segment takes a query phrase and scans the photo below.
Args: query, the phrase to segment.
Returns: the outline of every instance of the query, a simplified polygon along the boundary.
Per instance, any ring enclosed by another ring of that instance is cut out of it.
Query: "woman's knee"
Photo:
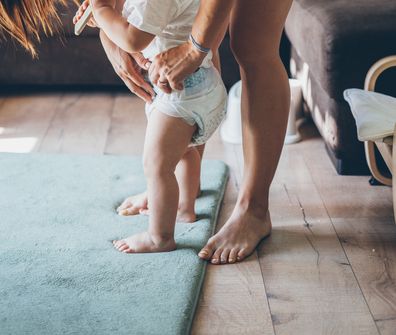
[[[252,0],[252,3],[246,6],[246,2],[242,0],[238,0],[231,19],[230,26],[230,42],[232,51],[240,66],[242,67],[256,66],[265,63],[270,63],[279,60],[279,47],[285,20],[291,4],[291,0],[268,0],[264,1],[260,0]]]
[[[269,40],[265,41],[261,40],[259,41],[257,37],[251,37],[251,42],[246,43],[246,39],[244,40],[235,36],[231,37],[230,44],[232,52],[240,67],[243,69],[253,68],[257,70],[261,67],[271,63],[279,61],[280,57],[279,52],[279,43]],[[261,36],[261,39],[265,39],[265,37]]]

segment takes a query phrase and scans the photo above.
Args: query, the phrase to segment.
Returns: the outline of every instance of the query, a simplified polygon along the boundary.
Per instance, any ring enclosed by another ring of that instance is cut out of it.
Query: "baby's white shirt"
[[[126,0],[122,12],[122,16],[126,18],[128,22],[140,30],[147,32],[156,36],[153,40],[143,51],[143,55],[147,58],[151,60],[158,54],[171,48],[182,44],[188,40],[194,20],[199,8],[200,0]],[[205,58],[200,67],[211,67],[212,52],[210,52]]]

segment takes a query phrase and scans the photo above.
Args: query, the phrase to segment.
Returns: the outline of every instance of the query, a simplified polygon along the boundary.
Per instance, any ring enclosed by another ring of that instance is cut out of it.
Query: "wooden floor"
[[[304,140],[298,144],[285,146],[277,173],[271,191],[271,211],[274,229],[272,234],[248,260],[239,264],[223,266],[209,266],[192,333],[208,335],[213,334],[286,334],[396,334],[396,226],[393,220],[390,188],[379,186],[373,187],[368,184],[368,177],[346,177],[337,175],[325,152],[323,143],[312,124],[303,125]],[[4,97],[0,99],[0,152],[31,152],[121,154],[142,154],[145,120],[142,102],[130,95],[119,93],[69,93],[65,94],[51,93]],[[225,160],[231,167],[231,177],[225,197],[218,226],[222,225],[230,214],[235,202],[243,171],[242,151],[240,146],[223,144],[217,133],[207,146],[206,157]]]

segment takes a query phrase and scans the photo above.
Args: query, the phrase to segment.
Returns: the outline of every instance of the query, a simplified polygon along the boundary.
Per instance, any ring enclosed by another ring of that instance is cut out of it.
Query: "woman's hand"
[[[199,51],[194,47],[190,41],[187,42],[176,47],[168,50],[156,56],[149,70],[150,81],[166,93],[170,93],[174,89],[179,90],[183,90],[183,80],[189,75],[195,72],[205,58],[206,54]]]
[[[142,71],[147,71],[151,63],[140,53],[129,54],[117,46],[111,41],[107,37],[103,31],[101,31],[100,36],[102,44],[108,58],[116,73],[123,81],[130,91],[135,94],[148,103],[151,103],[155,94],[153,88],[144,79]]]

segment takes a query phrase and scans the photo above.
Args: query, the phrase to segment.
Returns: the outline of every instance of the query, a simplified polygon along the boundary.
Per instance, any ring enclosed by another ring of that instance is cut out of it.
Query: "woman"
[[[243,259],[253,252],[259,242],[271,233],[271,224],[268,206],[269,189],[278,163],[285,135],[290,96],[287,76],[279,56],[279,46],[282,31],[292,0],[201,0],[201,6],[193,27],[192,35],[199,46],[206,48],[216,49],[219,38],[229,22],[232,51],[240,66],[243,87],[242,96],[242,109],[243,143],[245,166],[243,180],[235,208],[231,216],[219,232],[211,238],[199,254],[201,258],[209,260],[214,264],[223,264]],[[41,26],[48,34],[53,31],[51,20],[56,16],[55,1],[47,0],[0,0],[0,25],[34,54],[33,42],[38,39],[38,32]],[[189,42],[167,51],[157,57],[150,68],[150,79],[166,92],[179,88],[184,78],[195,71],[204,56],[193,43]],[[151,99],[150,89],[136,70],[136,63],[144,67],[146,62],[137,55],[131,57],[111,43],[102,33],[102,42],[111,63],[116,71],[132,91],[147,101]],[[147,207],[147,202],[145,194],[129,198],[119,210],[132,214]],[[41,13],[47,13],[47,17],[40,17]]]

